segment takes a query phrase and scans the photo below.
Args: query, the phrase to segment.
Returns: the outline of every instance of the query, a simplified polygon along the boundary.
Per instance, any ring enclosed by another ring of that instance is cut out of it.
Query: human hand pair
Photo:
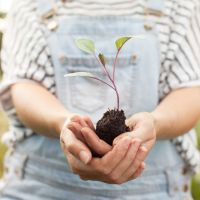
[[[146,113],[141,113],[134,116],[127,120],[127,124],[131,128],[131,132],[125,133],[122,134],[115,139],[112,147],[103,141],[99,139],[97,135],[94,132],[94,127],[90,119],[86,117],[76,117],[72,119],[70,123],[63,129],[61,136],[61,144],[64,152],[73,172],[79,175],[81,179],[86,180],[97,180],[102,181],[108,183],[113,183],[120,184],[136,178],[141,174],[145,167],[144,160],[148,153],[152,147],[155,141],[155,130],[154,126],[153,119],[150,114]],[[91,149],[103,157],[100,158],[92,158]],[[145,143],[145,146],[141,145]]]

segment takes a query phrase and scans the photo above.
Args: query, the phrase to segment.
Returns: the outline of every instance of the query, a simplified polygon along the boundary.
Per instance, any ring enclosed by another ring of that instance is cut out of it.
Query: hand
[[[86,180],[96,180],[114,184],[120,184],[126,182],[135,178],[139,176],[142,172],[144,168],[144,162],[135,172],[135,168],[131,167],[135,159],[135,156],[138,150],[141,142],[137,139],[133,140],[128,136],[123,138],[106,154],[101,158],[93,158],[86,164],[77,159],[77,155],[72,155],[68,144],[69,140],[76,140],[71,130],[67,129],[68,138],[64,138],[62,145],[62,147],[71,168],[74,173],[79,175],[81,179]],[[87,133],[90,128],[84,128]],[[84,148],[88,150],[86,146],[81,147]],[[78,141],[76,141],[76,142],[78,146]]]
[[[145,113],[139,113],[134,115],[128,119],[126,120],[126,124],[130,129],[132,131],[122,134],[115,138],[114,142],[113,140],[113,145],[116,145],[122,138],[127,136],[127,135],[134,139],[140,139],[142,144],[136,156],[134,164],[135,165],[135,169],[137,169],[145,159],[148,154],[152,148],[156,140],[156,130],[154,118],[150,113],[143,112]],[[141,148],[146,153],[142,154],[140,152]]]
[[[76,138],[77,138],[83,142],[85,142],[85,141],[81,133],[81,128],[84,127],[89,127],[93,130],[95,129],[93,124],[90,118],[86,116],[82,116],[78,114],[74,113],[71,113],[65,122],[62,128],[62,129],[61,133],[62,131],[63,133],[64,129],[68,128],[74,133],[75,133]]]
[[[62,129],[60,136],[60,141],[62,146],[66,146],[68,149],[68,151],[78,159],[84,163],[88,163],[91,159],[91,152],[88,148],[87,145],[95,152],[99,155],[103,155],[109,151],[110,151],[112,147],[102,140],[99,139],[94,131],[94,126],[92,122],[89,117],[85,116],[81,116],[76,114],[71,114],[71,115],[65,123]],[[89,127],[87,128],[92,131],[90,131],[86,133],[85,138],[81,130],[85,127]],[[86,134],[89,133],[89,135]],[[68,141],[66,142],[63,141]]]
[[[112,167],[110,163],[114,163],[111,159],[120,159],[119,157],[120,153],[114,154],[116,153],[110,154],[110,152],[114,151],[115,147],[113,148],[109,145],[103,141],[99,139],[95,132],[87,125],[82,122],[75,120],[67,125],[72,127],[70,129],[66,127],[65,132],[63,139],[61,143],[63,150],[71,167],[73,172],[79,175],[82,179],[87,180],[97,180],[109,183],[122,183],[133,179],[139,177],[143,170],[145,166],[144,162],[139,162],[139,164],[133,165],[135,161],[135,156],[137,152],[137,160],[141,161],[146,153],[146,148],[142,147],[139,148],[141,141],[132,139],[131,146],[127,151],[121,158],[121,161],[115,166],[115,170],[109,167]],[[105,155],[100,159],[94,158],[92,159],[91,153],[88,147],[96,152],[100,155]],[[86,143],[81,142],[76,136],[80,134],[82,138],[83,136]],[[109,160],[107,156],[107,155],[111,155]],[[99,166],[103,166],[100,169]]]

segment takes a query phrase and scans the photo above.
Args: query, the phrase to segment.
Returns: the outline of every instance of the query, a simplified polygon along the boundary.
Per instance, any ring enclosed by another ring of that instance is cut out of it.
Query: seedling
[[[104,140],[110,144],[112,144],[113,141],[115,137],[124,132],[129,131],[129,129],[125,124],[125,119],[124,111],[120,109],[120,97],[118,89],[116,83],[115,75],[118,58],[121,51],[121,50],[125,44],[127,42],[132,38],[142,38],[139,36],[124,36],[126,37],[122,37],[118,38],[115,42],[115,45],[117,49],[113,65],[112,71],[111,73],[108,71],[106,58],[103,53],[99,53],[97,57],[94,41],[87,39],[77,39],[75,42],[78,48],[84,52],[90,54],[92,54],[94,57],[99,63],[101,67],[107,78],[107,80],[103,80],[95,75],[89,72],[77,72],[66,74],[65,77],[72,77],[77,76],[86,77],[97,80],[111,88],[115,92],[117,101],[116,109],[110,110],[107,111],[103,116],[97,123],[96,132],[99,137]]]

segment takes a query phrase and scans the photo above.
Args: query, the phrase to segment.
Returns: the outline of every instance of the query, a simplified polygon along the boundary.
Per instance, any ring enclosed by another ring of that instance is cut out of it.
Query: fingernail
[[[144,169],[145,169],[146,165],[147,164],[143,162],[141,165],[141,168]]]
[[[146,147],[142,145],[140,148],[141,151],[143,152],[147,152],[147,148]]]
[[[79,154],[79,156],[82,162],[86,164],[89,162],[90,158],[90,157],[87,152],[83,151],[82,150]]]

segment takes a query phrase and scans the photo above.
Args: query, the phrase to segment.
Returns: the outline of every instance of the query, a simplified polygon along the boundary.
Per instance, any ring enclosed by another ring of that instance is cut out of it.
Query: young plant
[[[107,82],[99,78],[94,74],[87,72],[77,72],[66,74],[65,77],[79,76],[86,77],[90,78],[95,79],[108,86],[112,89],[113,89],[116,95],[117,103],[116,109],[119,110],[120,103],[120,99],[118,89],[115,82],[115,74],[117,62],[120,52],[125,43],[132,38],[133,38],[133,36],[131,37],[123,37],[119,38],[115,41],[116,49],[117,47],[117,52],[115,57],[113,66],[112,75],[109,73],[106,64],[106,59],[103,53],[99,53],[98,56],[96,54],[95,45],[93,41],[89,39],[78,39],[75,41],[78,48],[84,52],[87,53],[92,54],[95,58],[100,64],[101,65],[103,70],[107,77],[109,82]]]
[[[127,41],[128,41],[132,38],[142,38],[138,36],[126,36],[118,38],[115,42],[115,45],[117,50],[116,52],[111,75],[107,69],[107,65],[106,58],[103,53],[99,53],[97,57],[96,52],[96,51],[94,42],[92,40],[88,39],[77,39],[75,42],[78,48],[84,52],[87,53],[92,54],[94,57],[99,63],[102,68],[103,71],[107,77],[107,80],[103,80],[96,76],[96,75],[89,72],[77,72],[66,74],[65,77],[69,77],[78,76],[86,77],[97,80],[106,85],[112,89],[113,89],[116,95],[117,104],[116,109],[110,110],[104,113],[103,117],[97,122],[96,131],[97,135],[102,139],[111,145],[115,137],[122,133],[129,131],[129,129],[125,124],[125,120],[126,118],[123,110],[120,110],[120,101],[119,92],[116,83],[115,75],[116,67],[119,55],[121,51],[121,50]]]

